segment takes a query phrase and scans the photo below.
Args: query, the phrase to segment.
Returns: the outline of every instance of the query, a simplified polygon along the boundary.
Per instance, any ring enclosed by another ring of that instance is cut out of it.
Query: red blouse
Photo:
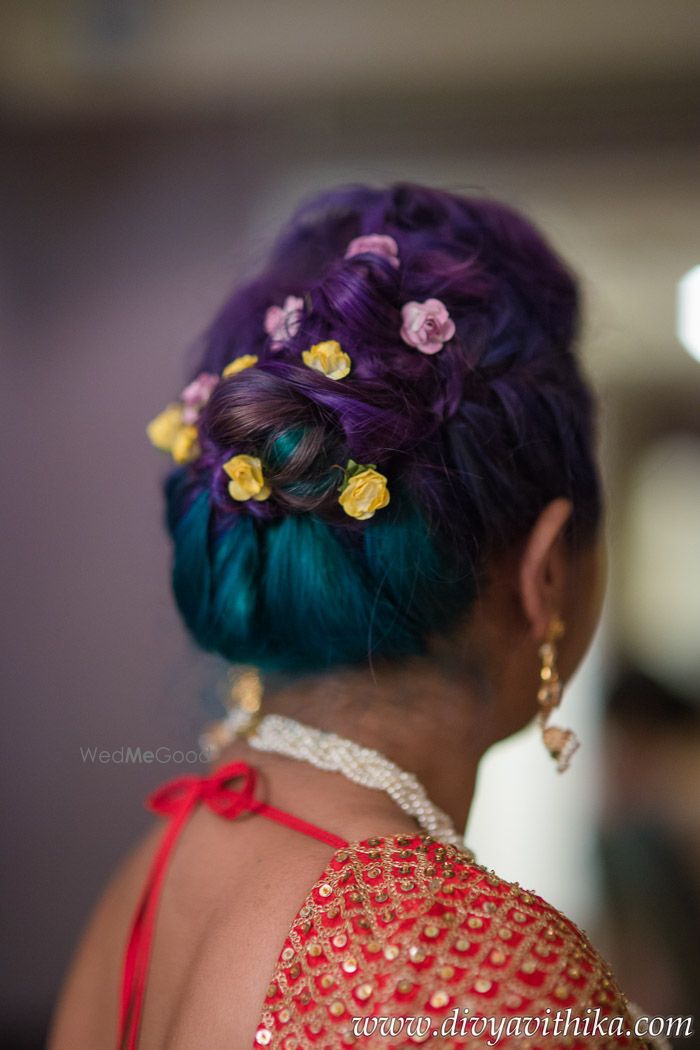
[[[204,777],[187,776],[164,785],[149,800],[150,809],[171,819],[158,848],[133,923],[124,960],[118,1043],[119,1050],[134,1050],[137,1043],[158,902],[170,852],[189,815],[200,801],[227,820],[249,810],[335,846],[335,852],[302,904],[283,943],[261,1010],[253,1047],[277,1050],[334,1050],[354,1046],[390,1050],[426,1044],[443,1049],[495,1046],[509,1050],[574,1050],[650,1046],[633,1035],[632,1011],[606,964],[574,924],[543,900],[474,863],[468,854],[423,834],[370,838],[352,843],[255,799],[256,769],[238,761]]]

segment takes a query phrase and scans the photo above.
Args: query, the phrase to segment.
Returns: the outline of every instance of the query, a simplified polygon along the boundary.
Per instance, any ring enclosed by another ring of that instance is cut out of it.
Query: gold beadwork
[[[410,838],[415,850],[411,880],[416,887],[410,898],[402,897],[401,883],[406,880],[396,864],[398,837],[381,839],[380,857],[370,860],[366,843],[348,845],[342,872],[333,860],[308,895],[293,924],[270,983],[259,1027],[273,1034],[270,1043],[255,1043],[276,1050],[307,1046],[313,1033],[321,1034],[320,1045],[357,1045],[346,1019],[366,1002],[373,1015],[392,1015],[391,1003],[411,1003],[411,1009],[444,1010],[450,1003],[482,1013],[486,996],[490,1012],[525,1009],[534,1016],[565,1003],[601,1005],[607,1012],[625,1014],[627,1009],[606,967],[577,930],[537,898],[472,864],[464,852],[440,847],[444,860],[450,859],[455,893],[448,901],[442,888],[434,886],[428,869],[438,864],[437,847],[424,836]],[[338,917],[330,924],[328,900],[320,891],[324,886],[330,888]],[[368,868],[377,867],[378,877],[368,885]],[[334,888],[347,872],[342,892]],[[385,908],[384,897],[396,907]]]

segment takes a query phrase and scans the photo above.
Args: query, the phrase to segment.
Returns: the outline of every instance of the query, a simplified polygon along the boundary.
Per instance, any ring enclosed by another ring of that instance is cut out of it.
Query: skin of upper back
[[[169,868],[158,913],[139,1047],[192,1050],[251,1046],[266,989],[285,935],[305,895],[332,854],[332,847],[266,820],[242,817],[232,825],[203,810],[193,815]],[[107,887],[84,936],[70,972],[49,1044],[50,1050],[111,1047],[115,1043],[121,964],[130,926],[162,829],[154,829],[130,856]]]
[[[169,860],[157,917],[139,1044],[140,1050],[251,1047],[266,991],[285,936],[306,895],[334,853],[332,846],[267,819],[244,814],[229,822],[200,806],[188,821]],[[159,822],[126,860],[109,883],[81,941],[60,998],[48,1050],[100,1049],[115,1046],[123,957],[131,925],[165,824]],[[351,784],[338,774],[329,774],[280,756],[252,754],[244,745],[230,751],[230,757],[251,760],[259,770],[258,796],[353,841],[373,834],[415,832],[415,822],[396,810],[384,795]]]

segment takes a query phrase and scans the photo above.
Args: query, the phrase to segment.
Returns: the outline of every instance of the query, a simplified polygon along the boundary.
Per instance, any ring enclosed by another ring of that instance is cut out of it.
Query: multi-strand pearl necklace
[[[245,733],[247,741],[252,747],[262,751],[274,752],[305,761],[320,769],[337,772],[358,784],[386,792],[402,811],[414,818],[422,830],[438,841],[451,844],[464,849],[463,836],[459,834],[449,816],[429,799],[425,790],[414,775],[403,770],[379,752],[337,735],[308,726],[286,716],[271,714],[264,716]]]

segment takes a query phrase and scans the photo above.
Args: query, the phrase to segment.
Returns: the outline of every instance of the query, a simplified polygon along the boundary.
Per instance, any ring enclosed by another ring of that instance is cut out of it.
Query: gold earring
[[[556,616],[551,620],[545,642],[539,648],[540,662],[540,684],[537,695],[539,710],[537,721],[541,729],[543,742],[548,752],[556,762],[557,772],[564,772],[569,766],[571,758],[580,745],[573,731],[554,726],[547,725],[550,714],[561,703],[562,687],[557,666],[557,652],[556,643],[565,634],[565,626],[560,617]]]
[[[224,748],[238,736],[248,734],[253,730],[260,718],[263,689],[262,679],[256,668],[249,667],[241,671],[231,670],[230,675],[231,684],[228,704],[229,709],[225,719],[206,726],[199,739],[200,746],[210,760],[218,758]]]

